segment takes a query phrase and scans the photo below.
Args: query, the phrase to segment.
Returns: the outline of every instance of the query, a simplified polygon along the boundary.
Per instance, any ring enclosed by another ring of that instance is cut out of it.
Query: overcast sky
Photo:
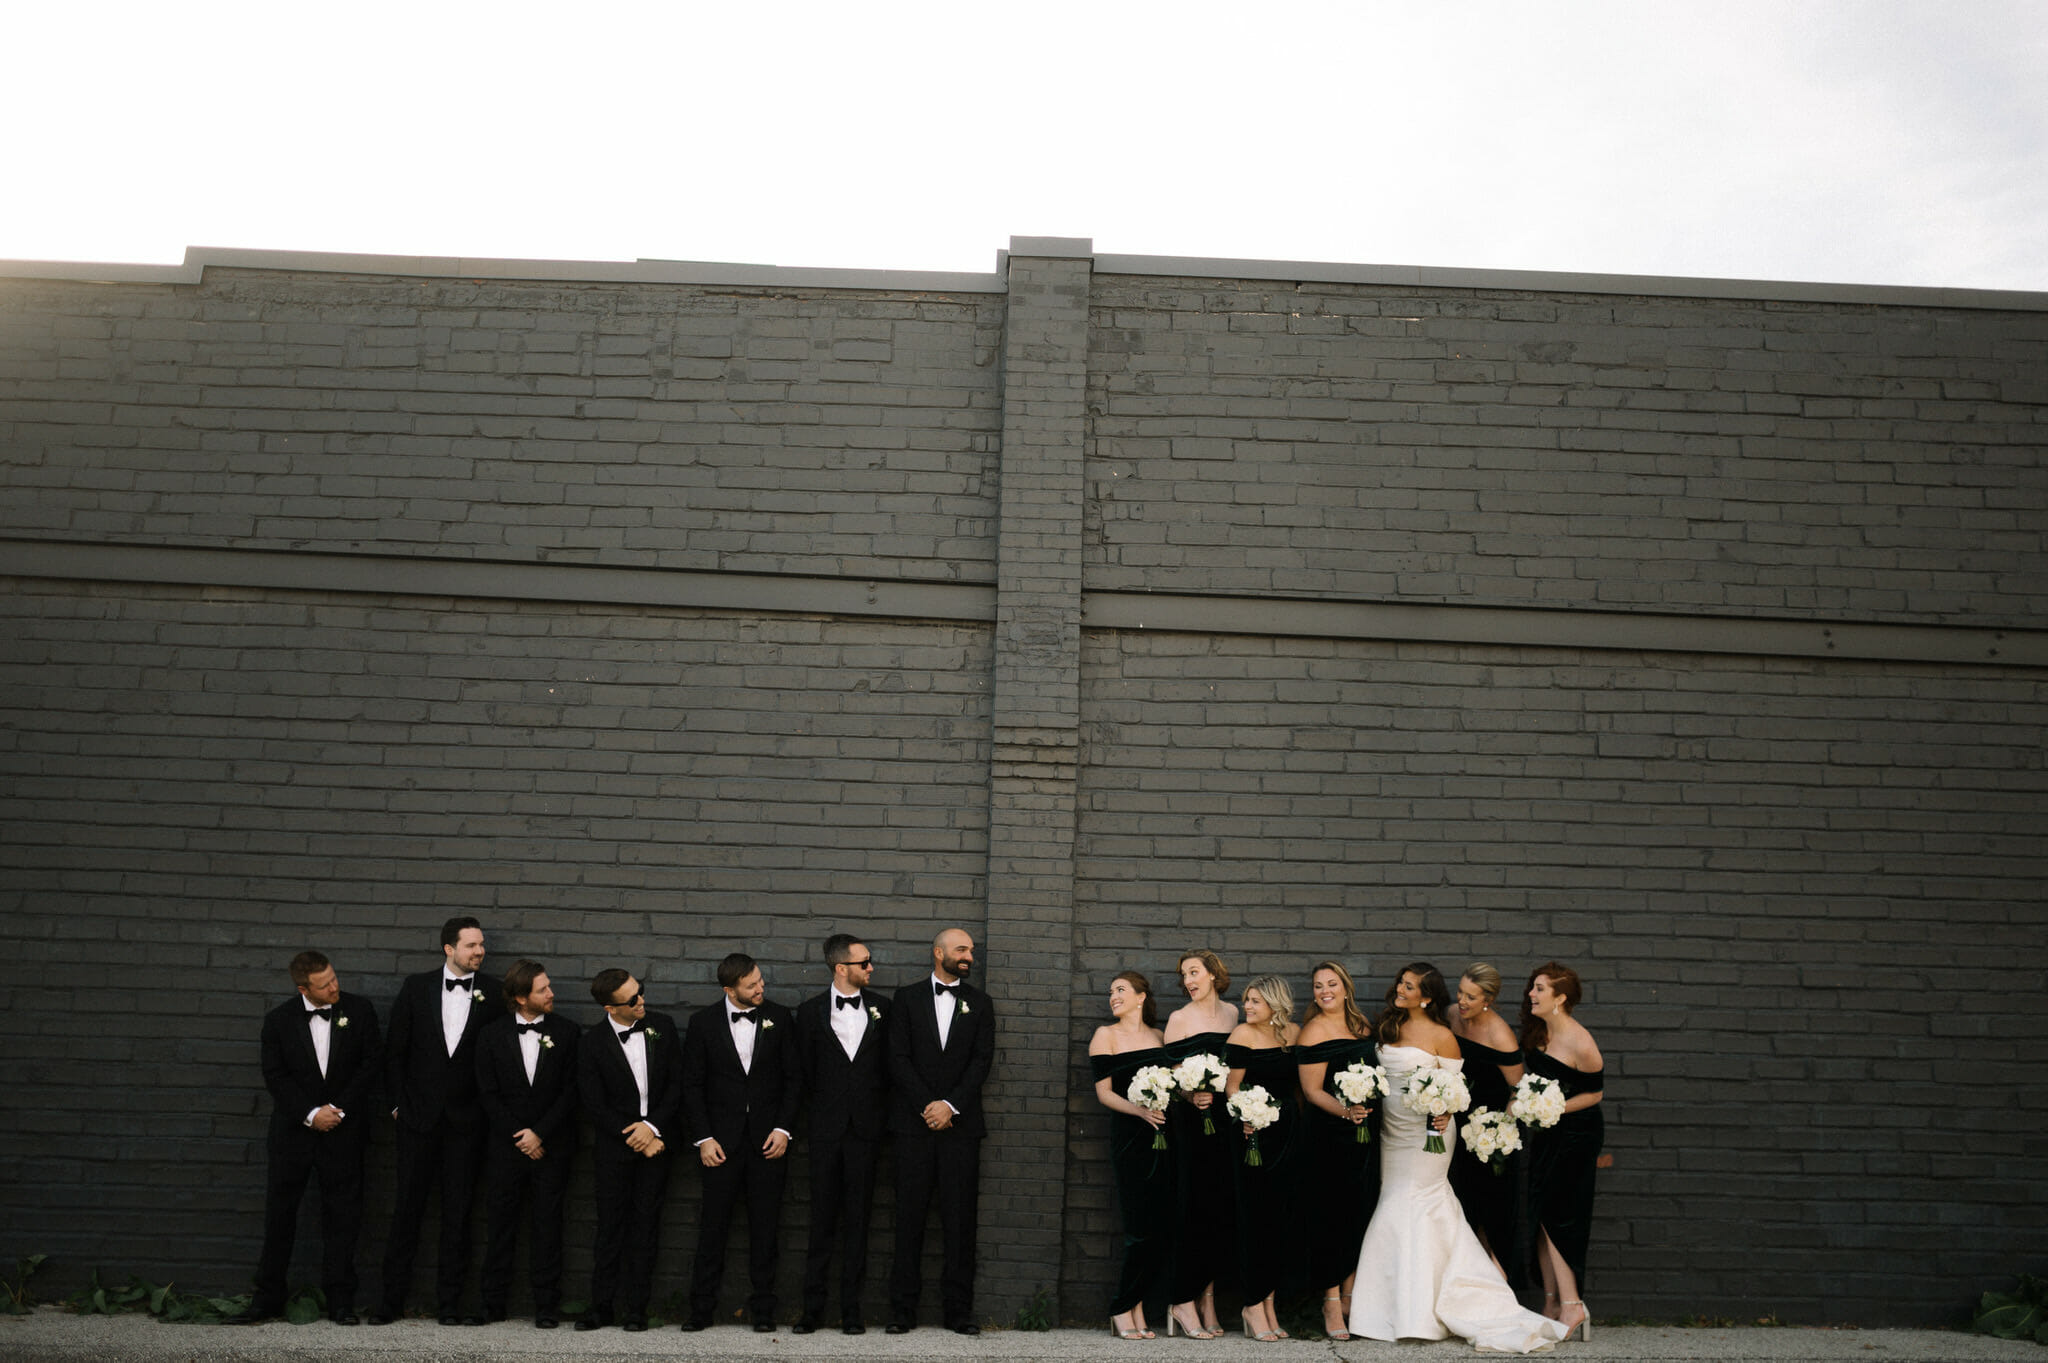
[[[1106,252],[2048,290],[2048,4],[2035,0],[1737,0],[1733,3],[1116,3],[609,3],[91,4],[15,5],[0,26],[10,56],[0,95],[8,148],[0,181],[0,258],[176,262],[188,246],[578,259],[654,258],[985,271],[1011,235],[1090,236]]]

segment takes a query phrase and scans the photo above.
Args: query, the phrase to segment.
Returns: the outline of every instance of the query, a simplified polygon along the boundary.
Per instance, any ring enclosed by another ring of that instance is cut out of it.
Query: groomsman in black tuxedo
[[[607,969],[594,978],[590,991],[607,1015],[583,1034],[578,1051],[579,1095],[594,1130],[594,1181],[597,1221],[589,1311],[575,1324],[578,1331],[600,1328],[618,1320],[626,1331],[645,1331],[662,1210],[670,1168],[666,1135],[678,1131],[681,1118],[682,1058],[680,1040],[668,1015],[647,1011],[641,983],[624,969]]]
[[[980,1334],[973,1312],[980,1141],[985,1133],[980,1091],[992,1068],[996,1019],[988,996],[968,982],[975,950],[971,936],[962,929],[947,929],[934,938],[932,976],[899,990],[889,1016],[891,1128],[895,1135],[898,1205],[888,1333],[903,1334],[914,1328],[921,1287],[921,1261],[927,1212],[936,1193],[944,1246],[941,1295],[944,1324],[963,1336]]]
[[[406,978],[393,1006],[386,1056],[386,1078],[397,1122],[395,1199],[383,1269],[383,1303],[369,1322],[382,1325],[403,1314],[430,1191],[440,1190],[440,1229],[436,1271],[437,1312],[442,1325],[477,1324],[480,1318],[460,1314],[468,1265],[470,1207],[482,1167],[485,1126],[477,1091],[475,1050],[478,1036],[500,1006],[501,981],[478,971],[485,955],[484,933],[477,919],[467,916],[450,918],[441,929],[442,967]]]
[[[487,1236],[481,1287],[487,1320],[507,1317],[521,1199],[531,1195],[530,1272],[537,1328],[552,1329],[558,1325],[561,1295],[563,1203],[576,1140],[577,1054],[580,1028],[553,1014],[555,996],[544,966],[522,959],[507,972],[503,988],[508,1015],[484,1027],[477,1044],[477,1083],[487,1125]]]
[[[818,1329],[825,1311],[830,1263],[835,1250],[841,1255],[840,1298],[843,1334],[865,1333],[861,1303],[866,1271],[867,1240],[880,1146],[887,1119],[888,1046],[887,1037],[888,1000],[868,988],[875,964],[871,950],[856,936],[837,933],[823,944],[832,979],[826,990],[805,1000],[796,1011],[796,1040],[809,1121],[811,1212],[801,1315],[794,1332],[808,1334]]]
[[[786,1151],[795,1122],[801,1091],[792,1015],[786,1007],[765,1001],[764,973],[749,955],[735,952],[720,961],[717,976],[724,998],[692,1015],[683,1042],[683,1105],[690,1140],[694,1141],[703,1175],[703,1200],[685,1331],[701,1330],[712,1323],[722,1279],[727,1238],[736,1203],[745,1196],[749,1232],[749,1312],[754,1332],[773,1331],[780,1206],[786,1179]]]
[[[252,1303],[232,1323],[254,1323],[281,1315],[286,1302],[286,1276],[295,1236],[299,1204],[310,1180],[319,1182],[322,1231],[322,1282],[330,1317],[336,1324],[355,1325],[356,1247],[362,1216],[362,1164],[379,1083],[382,1052],[377,1014],[368,999],[341,991],[336,970],[322,952],[304,950],[288,964],[296,995],[267,1014],[261,1032],[261,1070],[275,1108],[268,1128],[264,1232]]]

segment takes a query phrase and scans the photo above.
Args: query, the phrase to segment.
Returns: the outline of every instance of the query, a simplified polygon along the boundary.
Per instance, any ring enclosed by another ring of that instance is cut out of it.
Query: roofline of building
[[[387,255],[190,246],[180,265],[0,260],[0,278],[48,279],[110,284],[199,284],[208,269],[562,283],[633,283],[745,288],[837,289],[899,292],[1004,293],[1010,256],[1089,258],[1096,274],[1205,280],[1264,280],[1302,284],[1370,285],[1403,288],[1587,294],[2037,311],[2048,311],[2048,292],[1786,281],[1095,253],[1087,238],[1013,237],[991,273],[795,267],[739,263],[659,260],[602,261]]]

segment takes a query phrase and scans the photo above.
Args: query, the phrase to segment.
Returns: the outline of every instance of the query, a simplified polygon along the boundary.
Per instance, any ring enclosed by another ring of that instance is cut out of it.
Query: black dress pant
[[[821,1319],[826,1306],[831,1258],[835,1247],[841,1249],[840,1282],[841,1320],[846,1325],[861,1323],[868,1237],[880,1141],[849,1134],[813,1142],[810,1154],[811,1188],[810,1228],[804,1278],[802,1313],[807,1319]]]
[[[364,1140],[361,1133],[317,1133],[300,1125],[286,1130],[272,1129],[268,1145],[263,1243],[255,1276],[253,1308],[266,1313],[282,1312],[286,1299],[288,1267],[296,1235],[298,1210],[309,1182],[318,1179],[322,1230],[322,1285],[330,1312],[353,1309],[358,1284],[355,1259],[362,1214]]]
[[[383,1268],[383,1309],[394,1317],[402,1314],[411,1284],[420,1233],[430,1195],[438,1189],[440,1199],[438,1251],[436,1269],[436,1303],[438,1314],[459,1314],[469,1259],[471,1206],[482,1166],[484,1125],[457,1126],[444,1118],[425,1131],[399,1123],[396,1144],[396,1195]]]
[[[514,1268],[521,1201],[530,1200],[529,1261],[535,1314],[556,1315],[560,1304],[563,1257],[563,1211],[572,1155],[550,1152],[533,1161],[509,1143],[491,1148],[487,1162],[487,1235],[482,1274],[482,1298],[487,1314],[500,1315],[507,1313]]]
[[[898,1213],[890,1292],[891,1320],[915,1324],[922,1279],[921,1262],[928,1210],[936,1196],[943,1239],[944,1261],[941,1276],[941,1299],[944,1322],[948,1327],[972,1323],[980,1140],[952,1131],[899,1133],[896,1139]]]
[[[690,1302],[692,1317],[707,1322],[716,1310],[731,1220],[737,1203],[743,1198],[747,1207],[750,1289],[747,1308],[754,1321],[772,1321],[776,1303],[775,1280],[779,1248],[779,1212],[787,1174],[787,1156],[770,1161],[755,1148],[737,1152],[728,1150],[726,1162],[716,1167],[703,1167],[703,1202],[692,1278]]]
[[[599,1318],[627,1320],[646,1319],[671,1156],[668,1150],[651,1158],[633,1152],[621,1142],[602,1140],[594,1153],[594,1187],[597,1218],[589,1309]]]

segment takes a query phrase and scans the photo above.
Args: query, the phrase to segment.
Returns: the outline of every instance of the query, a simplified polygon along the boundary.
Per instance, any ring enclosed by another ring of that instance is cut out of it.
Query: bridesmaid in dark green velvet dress
[[[1272,1297],[1292,1276],[1291,1248],[1298,1245],[1299,1191],[1306,1159],[1301,1154],[1298,1076],[1293,1053],[1298,1031],[1292,1022],[1292,992],[1279,975],[1263,975],[1252,981],[1244,990],[1243,1021],[1231,1034],[1227,1056],[1229,1096],[1253,1087],[1263,1088],[1279,1111],[1279,1119],[1254,1135],[1236,1120],[1229,1124],[1243,1133],[1246,1154],[1255,1142],[1261,1162],[1252,1166],[1241,1154],[1236,1165],[1238,1270],[1246,1335],[1265,1343],[1290,1337],[1278,1325]]]
[[[1167,1122],[1166,1109],[1148,1110],[1128,1097],[1134,1076],[1145,1067],[1170,1065],[1158,1024],[1150,986],[1144,974],[1124,970],[1113,979],[1109,1001],[1113,1022],[1096,1029],[1089,1048],[1097,1098],[1111,1113],[1109,1139],[1112,1166],[1124,1228],[1123,1256],[1118,1283],[1110,1301],[1113,1331],[1126,1341],[1154,1338],[1144,1321],[1143,1300],[1165,1284],[1177,1189],[1171,1144],[1161,1139]]]
[[[1351,1290],[1364,1234],[1377,1199],[1379,1154],[1366,1124],[1374,1106],[1345,1104],[1334,1089],[1334,1076],[1356,1061],[1376,1064],[1371,1024],[1356,1004],[1354,981],[1340,964],[1324,961],[1313,966],[1311,981],[1312,1010],[1300,1033],[1296,1056],[1301,1093],[1307,1104],[1307,1168],[1304,1185],[1313,1204],[1305,1207],[1309,1281],[1322,1290],[1325,1333],[1333,1340],[1348,1341]]]
[[[1199,1340],[1222,1334],[1214,1298],[1214,1282],[1235,1277],[1234,1191],[1238,1144],[1233,1127],[1223,1109],[1224,1094],[1198,1094],[1174,1103],[1170,1127],[1178,1172],[1178,1218],[1169,1273],[1170,1337],[1176,1330]],[[1224,1063],[1230,1033],[1239,1022],[1239,1008],[1225,999],[1230,983],[1229,969],[1216,953],[1203,947],[1183,952],[1178,964],[1181,983],[1189,1001],[1171,1014],[1165,1028],[1167,1050],[1173,1064],[1202,1053]]]
[[[1544,1282],[1547,1315],[1553,1292],[1559,1300],[1555,1317],[1588,1339],[1591,1319],[1582,1297],[1597,1165],[1604,1138],[1604,1122],[1599,1105],[1603,1099],[1604,1057],[1589,1031],[1572,1015],[1583,994],[1577,973],[1557,962],[1547,962],[1532,972],[1523,1013],[1522,1042],[1528,1069],[1559,1082],[1566,1099],[1564,1117],[1550,1130],[1534,1129],[1530,1163],[1532,1197],[1541,1234],[1537,1252]]]
[[[1506,1156],[1498,1174],[1460,1141],[1453,1155],[1449,1178],[1470,1225],[1479,1234],[1507,1282],[1518,1290],[1529,1281],[1532,1223],[1527,1211],[1527,1131],[1524,1149]],[[1505,1112],[1524,1073],[1524,1060],[1514,1030],[1494,1009],[1502,983],[1499,971],[1488,963],[1473,963],[1459,979],[1453,1020],[1473,1107]]]

